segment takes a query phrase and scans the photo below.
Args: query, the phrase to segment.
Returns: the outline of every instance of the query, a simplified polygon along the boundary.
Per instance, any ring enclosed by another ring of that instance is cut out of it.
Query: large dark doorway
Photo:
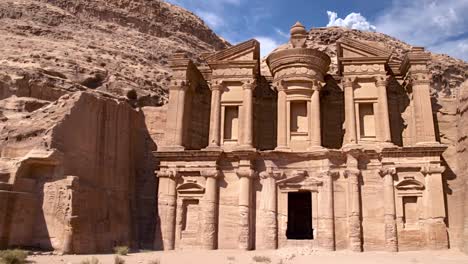
[[[312,211],[311,192],[289,192],[288,195],[288,222],[286,235],[288,239],[313,239],[312,216]]]

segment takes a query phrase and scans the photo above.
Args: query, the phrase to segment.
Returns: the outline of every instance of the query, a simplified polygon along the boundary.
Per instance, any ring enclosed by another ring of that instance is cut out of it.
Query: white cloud
[[[458,40],[454,41],[449,41],[441,43],[440,44],[429,47],[429,50],[438,53],[447,54],[453,56],[453,57],[462,59],[466,61],[468,61],[468,38]]]
[[[367,19],[359,13],[355,13],[353,12],[349,14],[343,19],[338,17],[337,13],[332,11],[327,11],[327,14],[329,18],[329,23],[328,21],[327,27],[334,26],[346,27],[348,28],[361,30],[366,31],[376,31],[376,27],[367,21]]]
[[[278,28],[274,28],[275,32],[279,35],[284,38],[289,39],[290,35],[290,34],[287,33]]]
[[[224,24],[224,20],[218,15],[214,13],[200,10],[195,11],[195,13],[203,19],[211,28],[216,29],[220,28]]]
[[[261,57],[265,57],[266,56],[272,51],[276,48],[282,44],[270,37],[262,36],[253,37],[260,42],[260,53]]]

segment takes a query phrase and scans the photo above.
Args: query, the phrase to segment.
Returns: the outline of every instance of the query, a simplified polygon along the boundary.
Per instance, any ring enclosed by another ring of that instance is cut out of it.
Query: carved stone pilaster
[[[209,140],[209,144],[207,149],[220,149],[221,121],[221,95],[224,90],[223,80],[213,80],[210,86],[211,92],[211,104],[210,117]]]
[[[362,235],[361,220],[360,197],[360,191],[359,180],[360,170],[354,168],[345,170],[345,175],[348,179],[349,187],[348,191],[350,196],[348,197],[350,206],[348,218],[349,228],[348,227],[349,237],[349,243],[351,251],[362,252]]]
[[[242,139],[241,148],[246,149],[253,149],[253,92],[256,86],[256,81],[253,79],[244,81],[242,86],[243,90],[243,103],[242,128],[240,131],[241,135],[240,139]]]
[[[345,133],[346,138],[345,143],[348,144],[356,144],[357,142],[356,122],[356,118],[354,98],[354,89],[353,87],[355,82],[355,78],[351,77],[344,77],[342,82],[344,87],[345,107],[345,129],[346,135]]]
[[[204,249],[216,249],[217,245],[217,227],[218,199],[218,180],[220,173],[217,169],[212,169],[208,170],[201,171],[201,175],[206,178],[205,193],[201,205],[202,214],[201,215],[201,247]]]
[[[240,183],[239,200],[239,230],[239,235],[238,244],[240,249],[247,250],[251,249],[251,225],[250,221],[251,191],[251,180],[255,175],[255,171],[249,168],[239,168],[236,172],[239,178]]]
[[[173,250],[175,245],[175,238],[176,204],[177,200],[176,189],[177,181],[179,177],[177,170],[173,169],[166,169],[158,172],[157,175],[160,179],[159,183],[158,204],[159,225],[160,225],[162,239],[163,245],[156,245],[157,248],[162,246],[162,249],[167,250]]]
[[[271,168],[267,168],[267,170],[260,173],[259,175],[261,179],[262,187],[261,201],[260,205],[261,211],[261,216],[262,229],[265,234],[261,237],[264,239],[260,243],[260,248],[265,249],[276,249],[278,246],[278,232],[277,209],[277,190],[276,181],[284,177],[284,173],[278,170],[274,170]]]
[[[319,228],[318,237],[321,248],[328,251],[335,251],[335,238],[334,215],[334,202],[333,179],[333,172],[327,170],[320,173],[320,178],[322,178],[323,185],[320,192],[321,197],[321,202],[319,205]]]
[[[447,228],[444,221],[446,216],[446,213],[444,199],[444,189],[443,185],[442,174],[445,170],[445,167],[437,164],[430,164],[421,168],[421,172],[425,175],[426,181],[426,190],[425,195],[427,195],[426,202],[424,217],[424,226],[427,246],[431,249],[444,249],[448,248]]]
[[[383,179],[384,211],[385,237],[386,245],[386,249],[391,252],[395,252],[398,251],[398,238],[397,233],[396,214],[396,210],[394,188],[394,181],[393,177],[396,173],[396,169],[393,167],[382,167],[379,172]]]

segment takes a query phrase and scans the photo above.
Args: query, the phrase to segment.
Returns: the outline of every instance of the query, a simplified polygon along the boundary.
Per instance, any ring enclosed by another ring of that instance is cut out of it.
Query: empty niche
[[[308,131],[307,108],[307,102],[305,101],[293,101],[290,105],[290,127],[291,135],[292,137],[297,136],[302,136],[307,135]]]
[[[418,224],[419,214],[419,210],[417,205],[418,197],[416,196],[405,196],[407,197],[402,197],[403,207],[403,219],[404,227],[408,229],[415,228],[417,228]]]
[[[375,121],[373,105],[372,103],[363,103],[359,104],[359,114],[360,132],[360,136],[363,138],[375,138]]]
[[[238,139],[238,133],[239,113],[238,106],[226,106],[225,109],[224,131],[224,139],[229,141],[230,140],[234,141]]]
[[[198,231],[198,225],[200,221],[199,216],[199,201],[195,199],[186,199],[188,200],[184,200],[182,205],[183,209],[182,230],[183,232],[194,233]]]

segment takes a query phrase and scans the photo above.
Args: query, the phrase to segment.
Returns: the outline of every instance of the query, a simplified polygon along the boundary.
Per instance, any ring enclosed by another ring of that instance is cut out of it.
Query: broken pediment
[[[423,190],[424,188],[424,184],[414,179],[404,179],[404,180],[397,184],[396,186],[397,190]]]
[[[204,193],[205,189],[204,187],[196,183],[192,182],[188,182],[181,185],[177,188],[177,192],[182,195],[201,195]]]
[[[260,57],[260,43],[254,39],[249,40],[221,51],[219,51],[206,57],[206,61],[208,61],[208,63],[215,62],[242,61],[258,61]]]
[[[348,58],[371,57],[382,57],[389,58],[392,52],[379,45],[378,43],[366,42],[358,41],[353,39],[345,38],[341,38],[337,43],[337,56],[340,58]]]

